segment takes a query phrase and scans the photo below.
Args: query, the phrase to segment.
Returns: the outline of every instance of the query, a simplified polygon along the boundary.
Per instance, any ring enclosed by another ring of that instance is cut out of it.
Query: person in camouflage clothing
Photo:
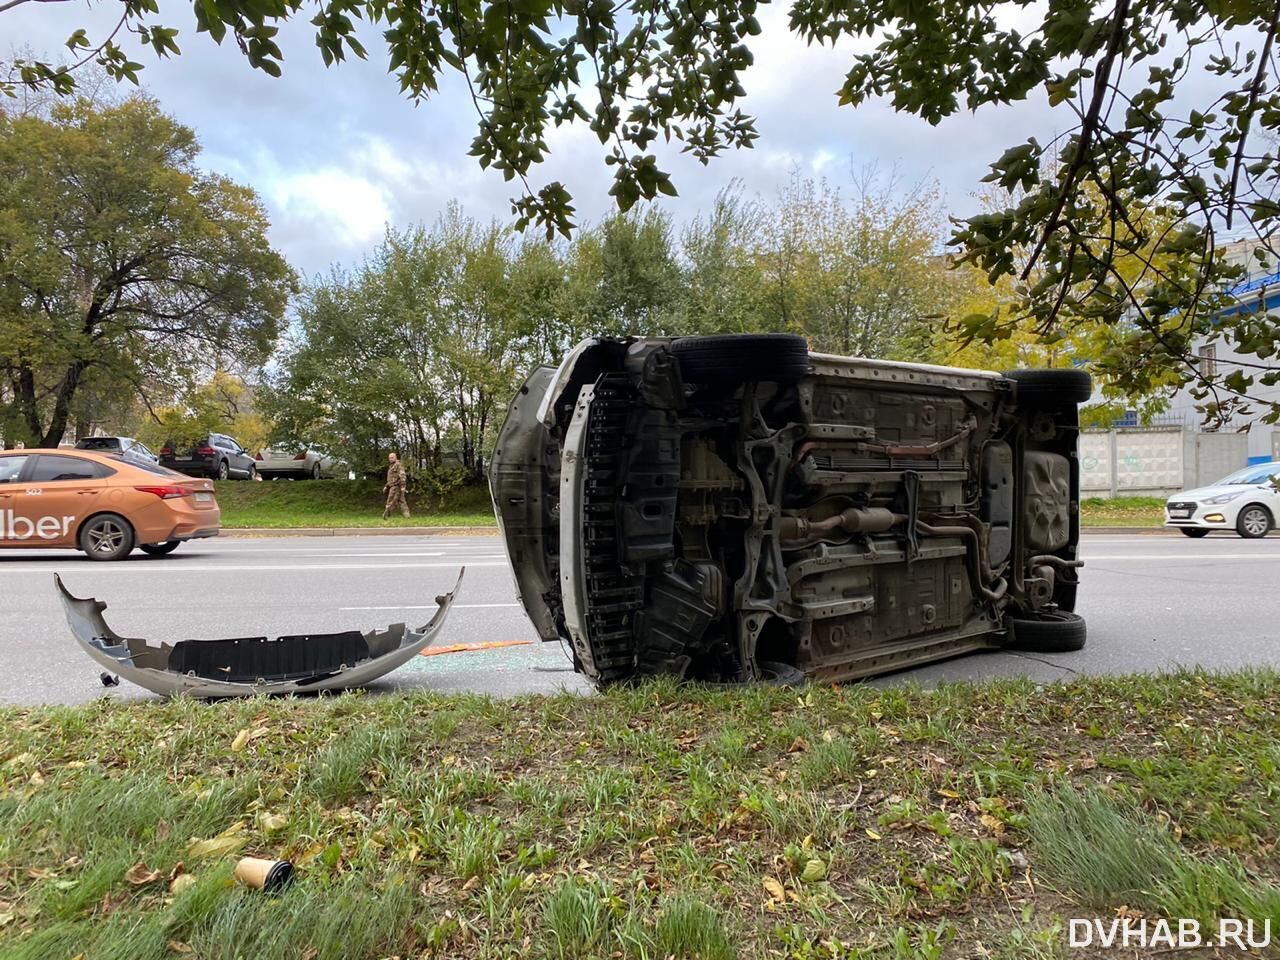
[[[387,498],[382,519],[387,519],[394,510],[398,509],[406,519],[411,516],[406,497],[407,479],[405,470],[396,453],[392,452],[389,456],[389,465],[386,482],[383,491]]]

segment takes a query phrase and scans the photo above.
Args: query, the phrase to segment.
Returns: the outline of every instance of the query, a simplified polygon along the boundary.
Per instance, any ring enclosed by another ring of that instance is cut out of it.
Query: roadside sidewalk
[[[219,535],[228,538],[270,537],[333,537],[356,536],[482,536],[497,535],[497,526],[417,526],[412,527],[335,527],[263,528],[223,528]],[[1082,527],[1082,535],[1145,535],[1162,536],[1175,534],[1174,529],[1161,527]]]

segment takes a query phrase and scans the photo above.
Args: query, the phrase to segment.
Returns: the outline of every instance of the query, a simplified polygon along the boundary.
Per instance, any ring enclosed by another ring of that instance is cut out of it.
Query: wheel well
[[[790,624],[778,617],[770,617],[763,626],[756,643],[755,654],[756,663],[765,662],[775,662],[795,667],[798,663],[799,649],[798,640]]]
[[[118,517],[128,528],[136,544],[137,542],[137,532],[130,521],[125,517],[117,512],[109,510],[100,510],[84,518],[76,528],[75,539],[77,546],[79,545],[82,532],[85,526],[91,521],[99,517],[106,516],[111,516]]]

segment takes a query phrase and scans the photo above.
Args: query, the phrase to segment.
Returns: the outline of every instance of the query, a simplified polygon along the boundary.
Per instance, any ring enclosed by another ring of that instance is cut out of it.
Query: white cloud
[[[145,64],[141,79],[169,113],[195,128],[205,149],[202,164],[257,188],[269,207],[272,240],[298,269],[311,274],[332,264],[357,262],[381,236],[386,222],[398,228],[435,220],[452,201],[480,220],[510,218],[510,201],[521,189],[494,170],[484,171],[467,153],[476,131],[476,111],[460,79],[446,74],[434,98],[417,106],[404,99],[385,67],[385,47],[374,29],[361,33],[371,59],[324,68],[305,16],[283,25],[278,40],[287,58],[280,80],[251,69],[230,39],[219,46],[195,31],[191,10],[174,7],[161,22],[180,29],[181,56],[161,61],[131,38],[123,41],[134,59]],[[810,46],[787,30],[787,9],[771,5],[761,10],[762,35],[751,42],[756,62],[743,79],[749,94],[743,110],[756,116],[760,137],[754,149],[728,152],[704,166],[672,145],[655,144],[653,150],[672,175],[681,196],[660,202],[679,224],[710,208],[717,192],[734,179],[749,193],[772,198],[794,173],[825,175],[839,185],[849,170],[872,162],[910,182],[938,178],[952,212],[962,213],[974,205],[969,195],[1003,148],[1032,134],[1043,136],[1052,121],[1043,100],[957,116],[934,128],[881,102],[840,108],[835,99],[855,52],[871,44],[867,38],[826,47]],[[548,130],[549,159],[529,176],[533,189],[559,179],[573,193],[580,223],[595,221],[613,210],[605,149],[584,125]],[[6,13],[6,23],[34,49],[56,56],[72,27],[86,25],[95,36],[114,26],[109,8],[83,0],[60,5],[56,16],[36,3]]]
[[[271,199],[287,216],[315,222],[356,244],[369,244],[379,239],[392,217],[385,200],[384,188],[363,178],[340,169],[330,167],[312,172],[290,175],[271,184]]]

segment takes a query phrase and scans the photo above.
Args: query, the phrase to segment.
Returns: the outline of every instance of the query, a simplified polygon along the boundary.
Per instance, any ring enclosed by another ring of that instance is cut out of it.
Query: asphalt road
[[[104,692],[97,667],[73,642],[55,595],[52,576],[57,571],[74,594],[107,601],[106,619],[121,635],[145,637],[152,641],[366,629],[404,620],[418,626],[432,616],[435,595],[449,590],[461,565],[468,568],[462,590],[437,645],[536,640],[515,596],[513,583],[499,539],[487,536],[224,539],[188,544],[170,557],[101,564],[69,552],[0,552],[0,704],[76,703],[102,696],[151,696],[125,683]],[[1143,535],[1087,535],[1080,611],[1089,620],[1090,640],[1084,652],[1033,656],[992,651],[877,679],[878,684],[1020,675],[1046,680],[1082,673],[1149,671],[1198,664],[1214,668],[1280,664],[1280,535],[1256,542],[1215,535],[1202,540]],[[558,645],[535,643],[417,658],[382,682],[378,689],[417,688],[476,691],[504,695],[590,689],[571,669]]]

